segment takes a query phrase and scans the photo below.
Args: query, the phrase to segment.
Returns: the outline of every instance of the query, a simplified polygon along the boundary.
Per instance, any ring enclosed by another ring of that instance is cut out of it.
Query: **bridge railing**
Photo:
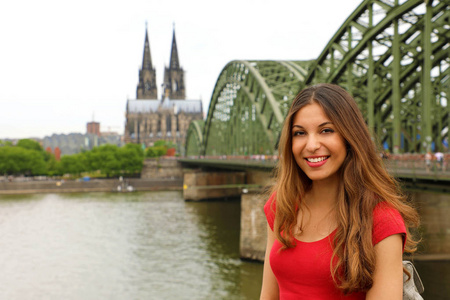
[[[405,177],[421,179],[445,179],[450,180],[450,170],[448,164],[450,160],[450,154],[445,154],[442,160],[438,161],[434,156],[431,160],[427,161],[424,154],[404,154],[402,155],[394,155],[383,160],[387,169],[394,175],[400,177]]]
[[[450,161],[450,154],[445,154],[443,160],[439,161],[434,158],[427,163],[424,154],[403,154],[401,155],[394,155],[384,158],[383,161],[386,167],[393,176],[397,177],[417,179],[427,179],[446,180],[450,181],[450,168],[448,165]],[[229,163],[237,163],[238,165],[251,167],[256,166],[267,168],[275,167],[278,161],[278,156],[274,155],[242,155],[238,156],[222,155],[217,156],[189,156],[185,158],[202,161],[208,161],[209,164],[223,165]]]

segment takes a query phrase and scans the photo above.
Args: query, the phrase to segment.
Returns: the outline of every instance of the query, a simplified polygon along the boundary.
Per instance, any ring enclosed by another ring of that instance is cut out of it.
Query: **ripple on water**
[[[0,295],[0,299],[255,299],[257,295],[248,296],[248,292],[242,290],[241,282],[248,280],[242,277],[248,265],[238,259],[238,246],[239,216],[238,203],[185,203],[180,192],[150,192],[123,194],[101,193],[71,194],[49,194],[18,196],[0,196]],[[244,276],[259,278],[263,266]]]

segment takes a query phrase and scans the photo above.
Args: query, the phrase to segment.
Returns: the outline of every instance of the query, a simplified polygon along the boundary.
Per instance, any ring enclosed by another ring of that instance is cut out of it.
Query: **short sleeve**
[[[269,198],[265,205],[264,206],[264,210],[266,217],[268,223],[273,232],[274,229],[275,211],[276,206],[275,203],[275,193],[276,195],[275,191]]]
[[[372,241],[374,246],[381,241],[389,236],[396,234],[401,234],[403,239],[403,250],[405,245],[406,239],[406,229],[403,218],[398,211],[394,208],[390,206],[385,202],[380,202],[375,208],[373,212],[373,224]]]

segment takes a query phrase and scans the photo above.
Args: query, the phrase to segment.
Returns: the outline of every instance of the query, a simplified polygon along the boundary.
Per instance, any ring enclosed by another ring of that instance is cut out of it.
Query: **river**
[[[164,299],[243,299],[258,299],[260,290],[263,264],[239,260],[240,201],[184,202],[180,191],[171,192],[42,194],[28,195],[0,196],[0,299]],[[426,289],[428,283],[436,285],[432,299],[446,299],[449,291],[442,288],[449,280],[450,262],[420,263],[417,268],[423,273]]]

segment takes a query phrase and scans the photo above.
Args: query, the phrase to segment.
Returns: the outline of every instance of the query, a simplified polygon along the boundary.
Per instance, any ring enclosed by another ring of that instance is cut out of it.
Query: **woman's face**
[[[321,106],[314,102],[305,106],[296,113],[293,118],[292,133],[292,153],[298,165],[309,178],[314,181],[337,179],[337,172],[343,163],[347,154],[345,141],[339,132],[338,133],[334,125],[326,115]]]

